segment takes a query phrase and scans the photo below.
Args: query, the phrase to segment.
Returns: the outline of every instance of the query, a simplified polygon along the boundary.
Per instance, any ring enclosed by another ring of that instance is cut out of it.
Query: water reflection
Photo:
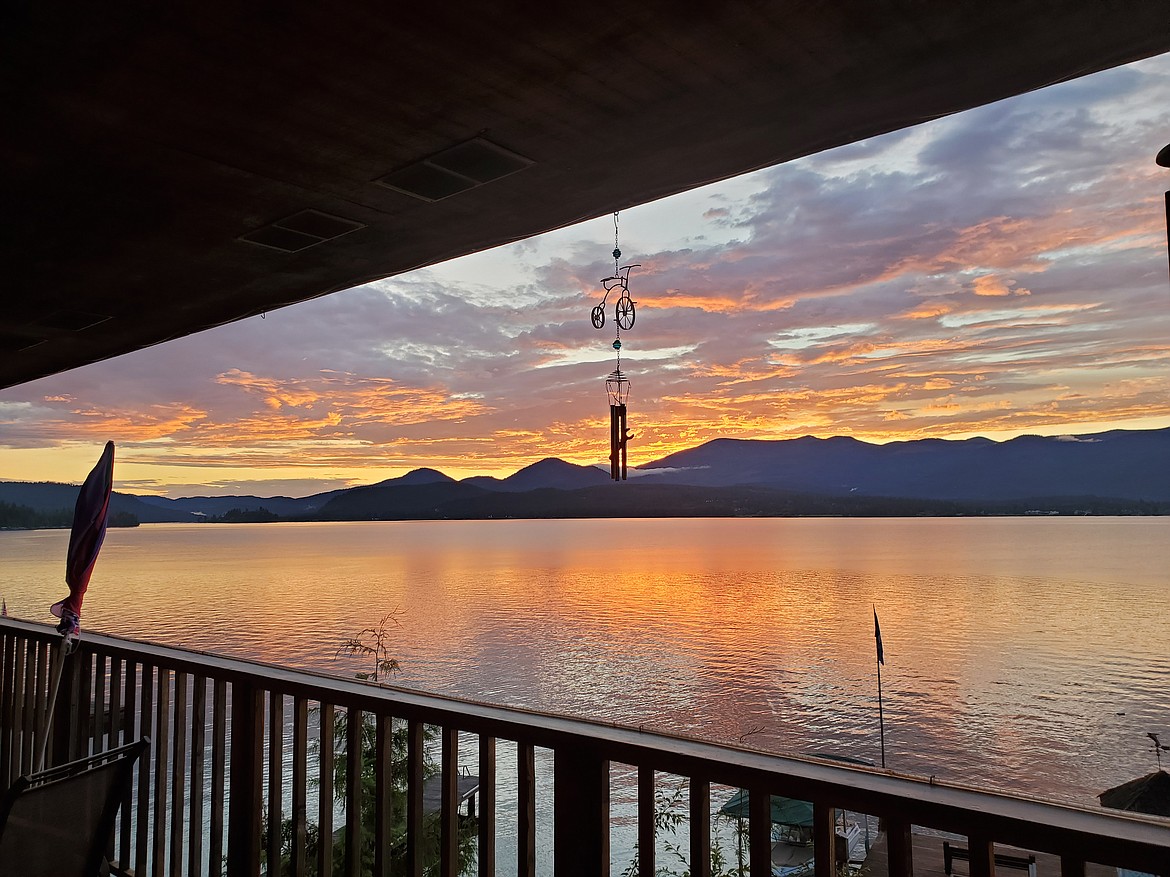
[[[1170,522],[1163,519],[1050,519],[568,521],[162,526],[110,532],[87,598],[85,628],[347,674],[356,667],[333,657],[338,643],[397,607],[402,613],[396,653],[403,666],[400,684],[484,700],[636,724],[785,752],[826,751],[878,759],[872,604],[879,605],[887,658],[885,672],[888,763],[896,769],[989,787],[1091,803],[1099,790],[1152,769],[1143,740],[1147,730],[1170,732],[1166,701],[1170,615],[1164,573],[1170,566]],[[66,532],[0,533],[0,587],[15,615],[38,618],[62,590]]]

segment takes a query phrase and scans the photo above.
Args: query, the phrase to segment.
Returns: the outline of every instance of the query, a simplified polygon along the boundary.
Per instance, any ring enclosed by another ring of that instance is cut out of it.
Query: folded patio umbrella
[[[67,639],[76,639],[80,634],[80,622],[82,603],[106,532],[112,483],[114,452],[114,442],[107,442],[99,460],[81,487],[75,507],[67,557],[66,580],[70,592],[68,597],[52,606],[50,611],[61,620],[56,629]]]
[[[41,743],[35,770],[44,769],[48,740],[65,660],[80,636],[80,620],[82,604],[106,532],[112,483],[114,444],[108,441],[99,460],[82,485],[76,502],[67,556],[66,580],[70,593],[66,598],[50,607],[52,614],[61,619],[57,629],[63,636],[53,667],[50,691],[40,732]]]

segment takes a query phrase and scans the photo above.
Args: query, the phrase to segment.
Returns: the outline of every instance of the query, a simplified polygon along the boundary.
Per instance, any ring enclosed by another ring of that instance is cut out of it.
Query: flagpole
[[[877,676],[879,700],[879,724],[881,747],[881,765],[884,770],[886,766],[884,728],[884,720],[882,696],[881,672],[881,662],[877,662]]]
[[[884,663],[884,650],[878,617],[875,604],[873,608],[876,652],[876,661],[879,704],[879,726],[881,745],[881,759],[882,769],[886,767],[885,752],[884,725],[884,716],[881,679],[881,667]]]

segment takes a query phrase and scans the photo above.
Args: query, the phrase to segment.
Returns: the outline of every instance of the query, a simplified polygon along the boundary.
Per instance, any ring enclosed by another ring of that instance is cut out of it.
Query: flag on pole
[[[875,634],[877,658],[879,664],[884,665],[884,652],[882,638],[878,616],[876,612],[876,607],[874,607]]]
[[[80,634],[80,621],[82,602],[106,533],[113,472],[114,442],[107,442],[102,455],[82,486],[76,503],[67,556],[66,581],[70,590],[69,596],[52,606],[50,611],[61,620],[56,629],[68,639],[75,640]]]

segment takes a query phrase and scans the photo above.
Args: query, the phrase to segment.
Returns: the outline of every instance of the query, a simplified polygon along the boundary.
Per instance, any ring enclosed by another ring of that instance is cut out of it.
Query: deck
[[[914,877],[945,877],[942,837],[917,833],[912,835]],[[1051,854],[1023,850],[1014,846],[996,844],[996,853],[1021,856],[1036,855],[1036,877],[1059,877],[1061,870],[1060,857]],[[888,877],[889,873],[887,857],[886,835],[882,834],[872,847],[865,864],[868,877]],[[1117,871],[1112,867],[1087,863],[1085,869],[1085,877],[1116,877]],[[970,877],[970,862],[960,861],[954,864],[952,877]],[[997,868],[996,874],[1025,876],[1027,872],[1020,870]],[[963,844],[962,840],[951,840],[952,844],[956,843]]]
[[[388,877],[392,872],[457,877],[470,855],[481,877],[495,877],[497,844],[513,847],[517,877],[536,877],[537,848],[550,851],[555,877],[604,877],[610,873],[611,762],[635,768],[640,877],[655,877],[656,789],[662,773],[689,780],[689,860],[696,875],[712,874],[712,786],[748,789],[751,794],[746,830],[748,871],[755,877],[771,875],[771,795],[782,794],[812,803],[815,877],[832,877],[838,808],[882,818],[894,843],[878,845],[869,864],[871,874],[901,877],[942,874],[941,839],[910,834],[910,826],[966,836],[973,860],[960,866],[957,876],[993,874],[991,841],[1045,850],[1037,877],[1112,877],[1109,870],[1083,866],[1089,860],[1170,876],[1170,822],[1140,815],[1054,804],[820,760],[789,757],[599,722],[507,708],[92,633],[63,664],[54,665],[61,638],[48,626],[0,618],[0,789],[30,768],[43,746],[55,765],[149,736],[151,752],[139,765],[133,789],[121,801],[109,856],[113,873],[143,877],[258,877],[271,861],[287,874],[371,874]],[[64,669],[52,719],[48,717],[49,680],[56,667]],[[461,806],[476,784],[474,824],[461,819]],[[551,823],[537,819],[537,787],[551,809]],[[424,788],[433,774],[439,795]],[[508,757],[497,763],[497,742]]]

